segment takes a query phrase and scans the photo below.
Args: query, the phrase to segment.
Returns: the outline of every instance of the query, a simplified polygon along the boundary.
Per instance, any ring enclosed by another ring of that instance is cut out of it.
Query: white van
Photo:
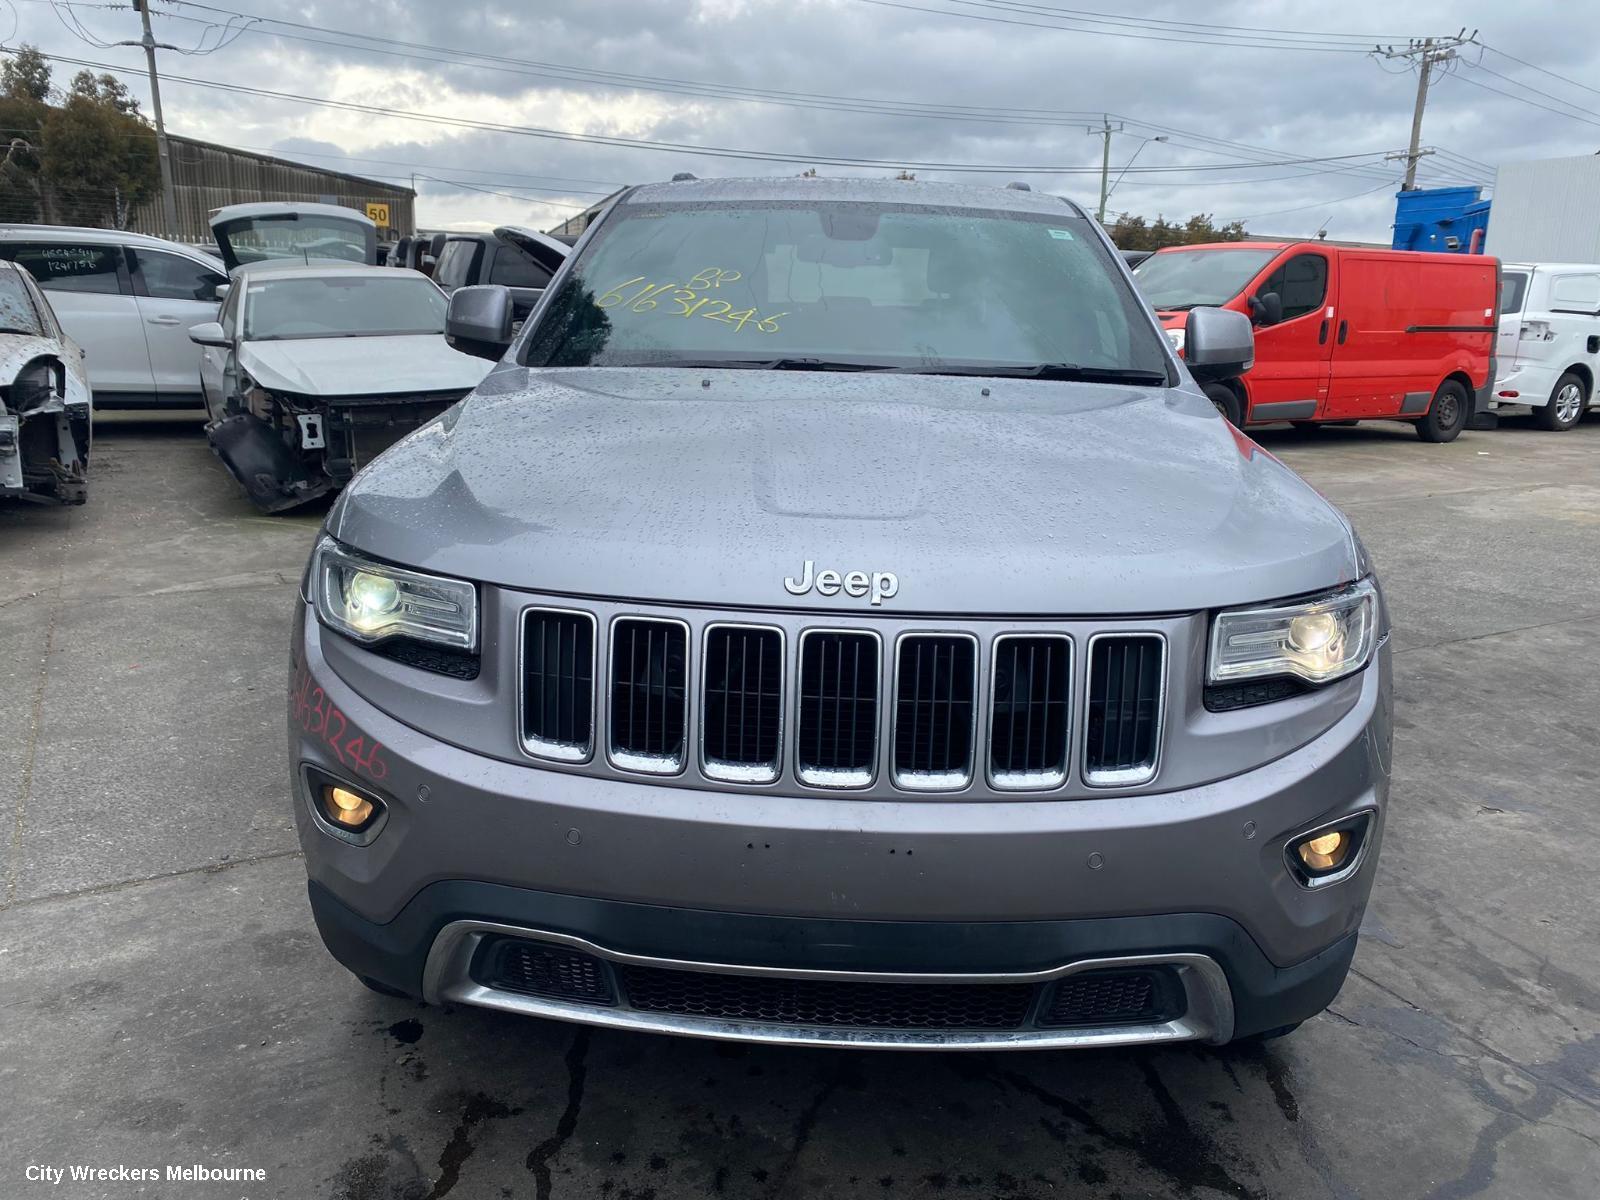
[[[199,349],[188,338],[190,326],[215,319],[218,308],[217,287],[227,283],[226,267],[212,254],[197,248],[127,231],[40,225],[0,226],[0,257],[25,266],[46,293],[65,333],[85,351],[85,363],[98,407],[187,407],[200,405]]]
[[[1497,343],[1498,372],[1493,391],[1494,406],[1530,405],[1541,428],[1555,431],[1571,429],[1596,400],[1595,385],[1600,369],[1600,264],[1508,264],[1503,264]]]

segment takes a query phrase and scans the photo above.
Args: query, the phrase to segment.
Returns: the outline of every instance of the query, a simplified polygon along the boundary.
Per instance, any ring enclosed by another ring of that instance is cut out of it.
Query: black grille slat
[[[972,732],[976,687],[976,646],[971,638],[951,635],[914,635],[900,641],[895,700],[895,773],[898,781],[908,786],[960,786],[972,776]]]
[[[706,772],[722,777],[761,781],[777,777],[781,757],[783,649],[781,634],[773,628],[714,627],[707,633],[702,733]]]
[[[990,772],[1000,786],[1054,786],[1066,778],[1072,674],[1070,641],[1058,635],[1021,635],[999,638],[994,650],[990,736]]]
[[[1164,645],[1159,638],[1146,635],[1121,635],[1096,638],[1092,645],[1086,709],[1085,768],[1090,782],[1113,783],[1138,783],[1153,775],[1159,748]]]
[[[872,634],[822,631],[807,633],[802,640],[800,675],[800,702],[796,738],[798,768],[807,782],[840,785],[859,786],[871,780],[876,759],[879,679],[879,642]]]
[[[683,764],[687,708],[687,631],[680,623],[639,618],[619,619],[613,627],[611,668],[610,743],[613,756],[626,768],[655,771],[675,771]]]
[[[1171,970],[1163,967],[1089,971],[1068,976],[1057,983],[1047,997],[1039,1021],[1044,1026],[1062,1026],[1152,1024],[1175,1019],[1187,1011],[1183,988]]]
[[[1025,1022],[1037,988],[1032,984],[938,984],[805,979],[676,970],[625,964],[618,969],[629,1008],[711,1019],[792,1025],[876,1029],[967,1030],[1019,1029]]]
[[[525,615],[523,634],[523,732],[533,751],[565,758],[586,757],[593,743],[593,677],[594,623],[586,614],[533,609]]]

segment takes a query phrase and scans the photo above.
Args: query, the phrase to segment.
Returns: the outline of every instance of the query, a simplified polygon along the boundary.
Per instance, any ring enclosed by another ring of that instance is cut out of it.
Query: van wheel
[[[1537,426],[1548,431],[1565,431],[1576,425],[1582,417],[1588,403],[1588,390],[1580,376],[1568,371],[1558,379],[1547,404],[1537,409],[1535,414]]]
[[[1417,433],[1422,440],[1432,443],[1447,443],[1453,441],[1465,427],[1469,417],[1469,406],[1467,393],[1460,383],[1453,380],[1445,380],[1434,394],[1428,411],[1417,423]]]
[[[1241,401],[1232,389],[1216,382],[1204,386],[1205,393],[1219,413],[1233,425],[1242,428],[1244,421]]]

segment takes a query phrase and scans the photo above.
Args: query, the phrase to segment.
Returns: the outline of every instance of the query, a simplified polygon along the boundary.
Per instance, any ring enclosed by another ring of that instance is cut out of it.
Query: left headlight
[[[1310,600],[1277,606],[1219,612],[1213,622],[1207,677],[1209,683],[1218,684],[1258,678],[1292,676],[1316,685],[1333,681],[1366,667],[1376,643],[1377,593],[1369,578],[1356,584]]]
[[[369,644],[402,636],[468,651],[477,650],[477,595],[473,583],[420,573],[369,560],[347,549],[330,537],[323,537],[313,553],[311,580],[316,610],[323,623],[353,639]]]
[[[1186,343],[1186,330],[1182,328],[1168,328],[1163,331],[1174,350],[1180,357],[1184,354]]]

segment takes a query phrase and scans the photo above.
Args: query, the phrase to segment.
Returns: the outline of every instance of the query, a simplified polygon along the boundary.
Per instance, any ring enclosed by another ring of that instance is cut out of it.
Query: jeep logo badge
[[[824,596],[835,596],[841,592],[853,598],[870,597],[870,602],[874,607],[897,594],[899,585],[898,577],[894,573],[853,571],[842,573],[828,568],[816,573],[813,560],[806,560],[800,578],[784,578],[784,586],[787,592],[798,597],[813,590]]]

